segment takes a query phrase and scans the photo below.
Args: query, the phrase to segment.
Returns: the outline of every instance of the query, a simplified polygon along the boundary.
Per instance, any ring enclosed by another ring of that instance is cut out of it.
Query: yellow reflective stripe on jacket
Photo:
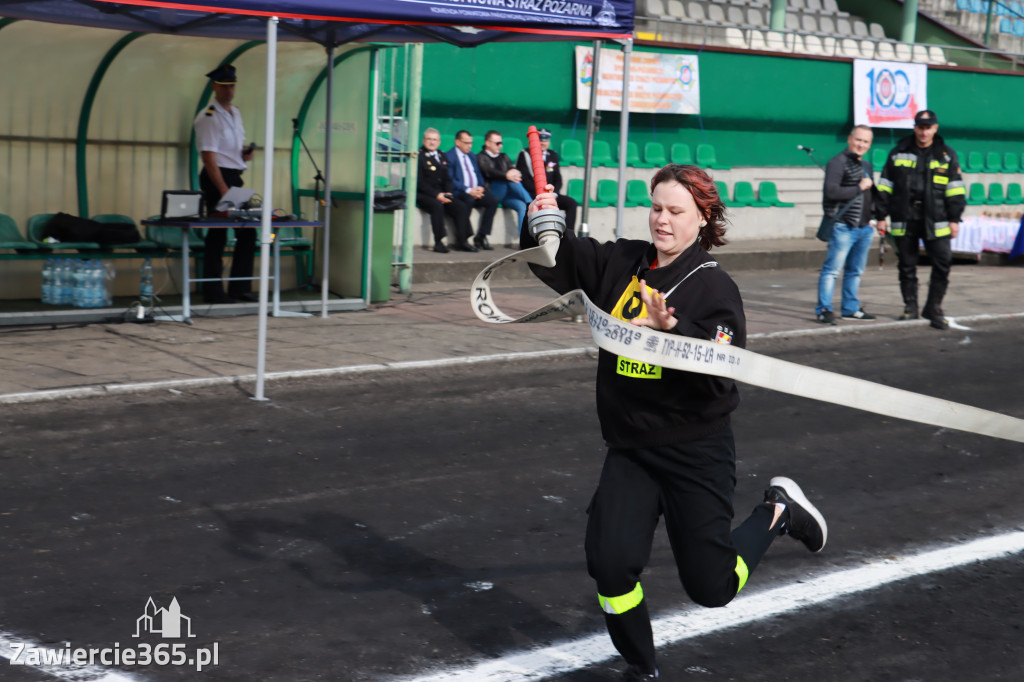
[[[632,591],[624,595],[613,597],[606,597],[599,594],[599,602],[603,611],[612,614],[622,614],[638,606],[643,600],[643,590],[641,584],[638,582]]]
[[[942,163],[937,160],[931,160],[929,166],[930,169],[936,169],[940,168],[944,169],[948,169],[949,165],[948,163]]]
[[[944,185],[949,183],[949,178],[945,176],[935,175],[933,178],[933,183],[935,184]]]
[[[948,197],[965,195],[966,191],[965,183],[961,180],[956,180],[949,183],[945,191],[945,196]]]
[[[896,167],[903,167],[916,168],[918,158],[916,154],[908,154],[905,153],[901,154],[896,154],[893,158],[893,165]]]
[[[897,222],[893,221],[890,226],[890,234],[895,237],[902,236],[906,235],[907,226],[907,222]]]
[[[935,238],[942,237],[951,235],[951,230],[950,225],[948,221],[941,222],[935,222],[933,228],[933,233]]]
[[[878,179],[877,187],[879,191],[891,194],[893,193],[893,181],[883,177]]]
[[[742,557],[737,554],[737,559],[735,571],[739,579],[739,583],[737,589],[737,593],[743,588],[749,577],[749,569]]]

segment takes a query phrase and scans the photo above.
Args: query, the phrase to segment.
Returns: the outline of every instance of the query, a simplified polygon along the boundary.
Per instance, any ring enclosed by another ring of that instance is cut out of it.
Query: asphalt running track
[[[81,649],[183,643],[188,654],[218,646],[219,662],[200,673],[187,666],[91,666],[81,669],[0,665],[0,680],[230,680],[298,682],[306,680],[615,680],[621,666],[612,656],[582,557],[584,514],[604,454],[593,412],[593,359],[580,356],[276,383],[269,403],[255,403],[231,386],[6,406],[0,418],[3,476],[0,480],[0,648]],[[792,541],[778,541],[740,596],[726,609],[694,609],[678,586],[667,544],[659,537],[644,583],[664,643],[658,648],[665,680],[1024,680],[1024,566],[1022,560],[1024,453],[1022,445],[928,427],[746,387],[735,425],[740,456],[736,509],[743,514],[773,474],[791,475],[819,502],[830,523],[830,544],[813,557]],[[922,327],[884,328],[855,334],[782,337],[755,341],[753,351],[1023,417],[1021,320],[1001,320],[942,333]],[[149,597],[164,608],[176,597],[195,638],[133,637]]]

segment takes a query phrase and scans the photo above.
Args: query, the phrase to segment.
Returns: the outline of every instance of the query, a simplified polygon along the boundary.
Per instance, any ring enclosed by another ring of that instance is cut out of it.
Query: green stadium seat
[[[594,139],[593,143],[592,156],[591,162],[593,167],[615,167],[617,165],[611,154],[611,148],[608,142]]]
[[[649,207],[651,203],[646,182],[639,179],[627,180],[625,206],[628,207],[634,207],[638,206]]]
[[[691,149],[689,145],[685,143],[673,143],[670,149],[670,161],[674,164],[688,165],[693,163],[693,159]]]
[[[794,207],[796,203],[784,202],[779,198],[776,183],[769,181],[762,181],[759,185],[757,198],[763,203],[769,206],[784,207]]]
[[[1004,172],[1011,173],[1017,173],[1021,171],[1020,158],[1016,152],[1008,152],[1004,156],[1003,167]]]
[[[984,168],[984,160],[982,154],[979,152],[969,152],[967,156],[967,161],[962,167],[962,171],[971,173],[982,172]]]
[[[44,241],[44,232],[47,225],[55,214],[51,213],[37,214],[30,217],[27,224],[27,234],[30,241],[34,243],[41,249],[52,251],[70,249],[87,251],[98,250],[102,247],[96,242],[70,242],[48,243]]]
[[[613,206],[617,206],[618,198],[618,182],[613,179],[602,179],[597,182],[596,196],[590,206],[596,208]]]
[[[872,150],[871,163],[875,172],[881,172],[888,157],[888,152],[885,148],[876,148]]]
[[[717,160],[717,154],[714,146],[709,144],[699,144],[696,149],[696,165],[703,168],[724,169],[728,169],[730,166],[720,165]]]
[[[4,214],[0,214],[0,250],[8,249],[12,249],[19,253],[30,253],[39,249],[38,245],[22,237],[15,221],[9,216]]]
[[[523,142],[520,138],[516,137],[503,136],[503,146],[502,151],[508,155],[514,165],[515,164],[520,152],[525,148]]]
[[[135,242],[113,245],[105,248],[124,249],[133,249],[140,252],[161,250],[161,246],[155,241],[147,239],[141,239]],[[131,217],[119,214],[99,214],[91,217],[94,221],[106,224],[122,224],[129,225],[137,229],[137,225]]]
[[[766,207],[769,205],[759,200],[755,197],[753,186],[750,182],[744,181],[740,181],[734,184],[734,193],[733,200],[735,205],[739,207]]]
[[[724,181],[714,181],[716,187],[720,198],[723,204],[727,207],[732,207],[736,205],[730,198],[727,186]]]
[[[664,145],[658,142],[647,142],[644,148],[644,160],[648,168],[661,168],[669,163],[666,157]]]
[[[984,186],[982,183],[971,183],[969,187],[968,197],[966,203],[969,205],[983,205],[987,203],[987,199]]]
[[[989,186],[987,202],[988,205],[1002,205],[1006,203],[1006,197],[1003,184],[1001,183],[991,183]]]
[[[1024,203],[1024,194],[1022,194],[1022,189],[1020,183],[1007,183],[1006,203],[1012,205],[1018,205]]]
[[[994,173],[1002,172],[1002,160],[1001,155],[997,152],[990,152],[986,155],[985,168],[985,172]]]
[[[562,142],[560,148],[560,162],[562,166],[581,166],[585,165],[585,159],[582,145],[580,141],[573,139],[569,139]]]
[[[626,163],[628,167],[641,168],[645,168],[647,167],[641,159],[637,143],[633,142],[627,142],[626,153]],[[621,145],[617,149],[618,156],[617,163],[621,158]]]
[[[583,179],[579,178],[568,179],[565,195],[575,200],[578,204],[582,205],[584,192],[583,191]]]

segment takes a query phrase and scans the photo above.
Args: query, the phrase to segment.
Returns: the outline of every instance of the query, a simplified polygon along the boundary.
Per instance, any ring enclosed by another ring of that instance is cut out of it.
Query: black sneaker
[[[623,674],[622,682],[644,682],[658,680],[660,677],[659,673],[657,669],[652,673],[646,672],[638,666],[630,665]]]
[[[817,314],[817,321],[824,324],[832,325],[836,324],[835,316],[831,310],[823,310],[822,312]]]
[[[867,313],[862,309],[860,309],[855,312],[851,314],[844,314],[842,319],[861,320],[866,321],[870,320],[874,320],[877,318],[875,316]]]
[[[949,328],[948,320],[939,308],[935,308],[930,310],[926,307],[924,311],[922,311],[922,316],[930,320],[930,326],[936,329],[945,330]]]
[[[773,477],[765,494],[764,502],[785,504],[789,513],[788,518],[784,518],[781,532],[803,542],[811,552],[820,552],[827,542],[827,525],[822,515],[807,499],[798,485],[788,477]]]

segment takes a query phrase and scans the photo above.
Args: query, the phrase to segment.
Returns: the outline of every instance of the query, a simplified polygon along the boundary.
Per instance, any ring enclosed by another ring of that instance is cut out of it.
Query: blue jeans
[[[504,207],[512,209],[517,213],[518,223],[521,227],[525,216],[528,204],[533,201],[521,183],[504,180],[495,180],[490,182],[490,189],[493,194]]]
[[[821,270],[818,285],[818,300],[815,313],[819,314],[826,310],[832,310],[832,299],[836,280],[842,266],[843,272],[841,315],[851,315],[861,308],[858,296],[859,284],[864,270],[874,231],[870,225],[855,227],[836,222],[832,236],[828,244],[827,256]]]

